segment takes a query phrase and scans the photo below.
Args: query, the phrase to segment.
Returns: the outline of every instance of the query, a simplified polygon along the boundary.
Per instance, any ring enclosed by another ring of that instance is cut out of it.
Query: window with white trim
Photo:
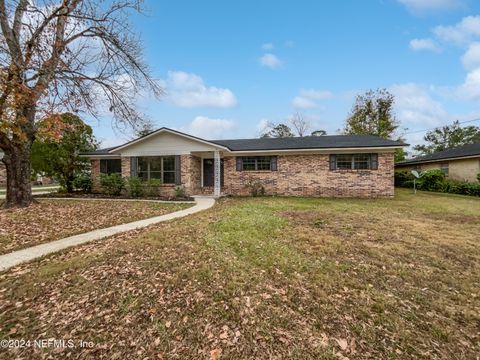
[[[236,171],[277,171],[277,156],[249,156],[247,157],[236,157]]]
[[[378,154],[362,153],[356,154],[330,154],[330,170],[378,170]]]
[[[174,184],[176,181],[175,156],[166,156],[162,157],[137,157],[137,170],[136,172],[137,176],[145,181],[156,179],[160,180],[164,184]]]

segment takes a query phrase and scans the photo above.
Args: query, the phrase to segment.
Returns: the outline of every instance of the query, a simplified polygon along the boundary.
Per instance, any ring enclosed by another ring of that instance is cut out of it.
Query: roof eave
[[[428,163],[444,161],[457,160],[465,159],[478,158],[480,157],[480,154],[463,156],[440,158],[427,160],[414,160],[403,162],[399,162],[395,164],[395,166],[410,165],[415,165],[423,163]]]

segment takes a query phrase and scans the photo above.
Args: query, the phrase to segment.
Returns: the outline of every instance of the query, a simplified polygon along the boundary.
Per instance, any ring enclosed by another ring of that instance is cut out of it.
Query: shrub
[[[91,175],[88,173],[82,173],[77,175],[73,181],[73,185],[75,189],[79,189],[87,193],[90,193],[92,189],[92,182]]]
[[[186,197],[185,196],[185,191],[183,187],[179,186],[178,185],[175,189],[175,197],[180,198]]]
[[[412,172],[405,170],[401,170],[403,171],[396,171],[394,174],[394,180],[395,186],[400,187],[413,187],[413,183],[414,177],[411,173]]]
[[[247,181],[245,185],[249,190],[252,197],[263,196],[265,195],[265,189],[262,183],[258,180],[253,180],[251,179]]]
[[[146,195],[152,197],[157,197],[159,194],[159,188],[162,184],[162,181],[158,179],[150,179],[150,180],[145,183],[144,182],[144,187]]]
[[[479,196],[480,198],[480,184],[475,183],[463,182],[452,181],[448,181],[447,183],[448,185],[445,190],[445,192],[453,193],[456,194],[474,196]]]
[[[439,169],[434,169],[425,171],[417,182],[419,190],[434,191],[442,191],[445,186],[445,182],[446,182],[444,173]]]
[[[116,196],[120,195],[125,186],[125,179],[119,174],[113,174],[107,175],[105,174],[101,174],[99,178],[100,182],[100,184],[104,192],[108,195],[112,195]]]
[[[421,178],[417,180],[417,186],[418,190],[433,191],[463,195],[476,196],[480,197],[480,183],[473,183],[449,180],[445,178],[445,175],[440,171],[442,170],[429,170],[422,174]],[[395,171],[395,186],[404,187],[413,187],[413,175],[406,171]]]
[[[143,196],[144,192],[144,185],[141,178],[137,177],[129,177],[127,180],[128,189],[129,193],[132,197],[139,197]]]

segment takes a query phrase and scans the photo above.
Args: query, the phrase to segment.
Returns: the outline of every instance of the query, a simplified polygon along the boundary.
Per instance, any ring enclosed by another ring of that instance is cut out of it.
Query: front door
[[[213,187],[214,185],[214,159],[203,159],[203,186],[206,187]],[[221,185],[223,188],[224,184],[224,168],[223,159],[221,159]]]

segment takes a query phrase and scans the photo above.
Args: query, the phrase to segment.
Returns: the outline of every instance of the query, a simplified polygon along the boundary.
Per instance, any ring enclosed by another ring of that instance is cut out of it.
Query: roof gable
[[[133,140],[127,143],[109,150],[110,153],[119,153],[126,154],[132,151],[133,148],[137,150],[143,147],[152,149],[150,150],[144,150],[148,152],[160,145],[165,145],[168,149],[173,150],[178,149],[190,143],[192,149],[190,151],[210,151],[216,148],[221,148],[229,150],[223,146],[191,135],[167,128],[163,127],[142,137]],[[161,135],[167,135],[167,137],[163,136],[164,139],[169,137],[177,138],[173,143],[159,144],[158,140]]]

